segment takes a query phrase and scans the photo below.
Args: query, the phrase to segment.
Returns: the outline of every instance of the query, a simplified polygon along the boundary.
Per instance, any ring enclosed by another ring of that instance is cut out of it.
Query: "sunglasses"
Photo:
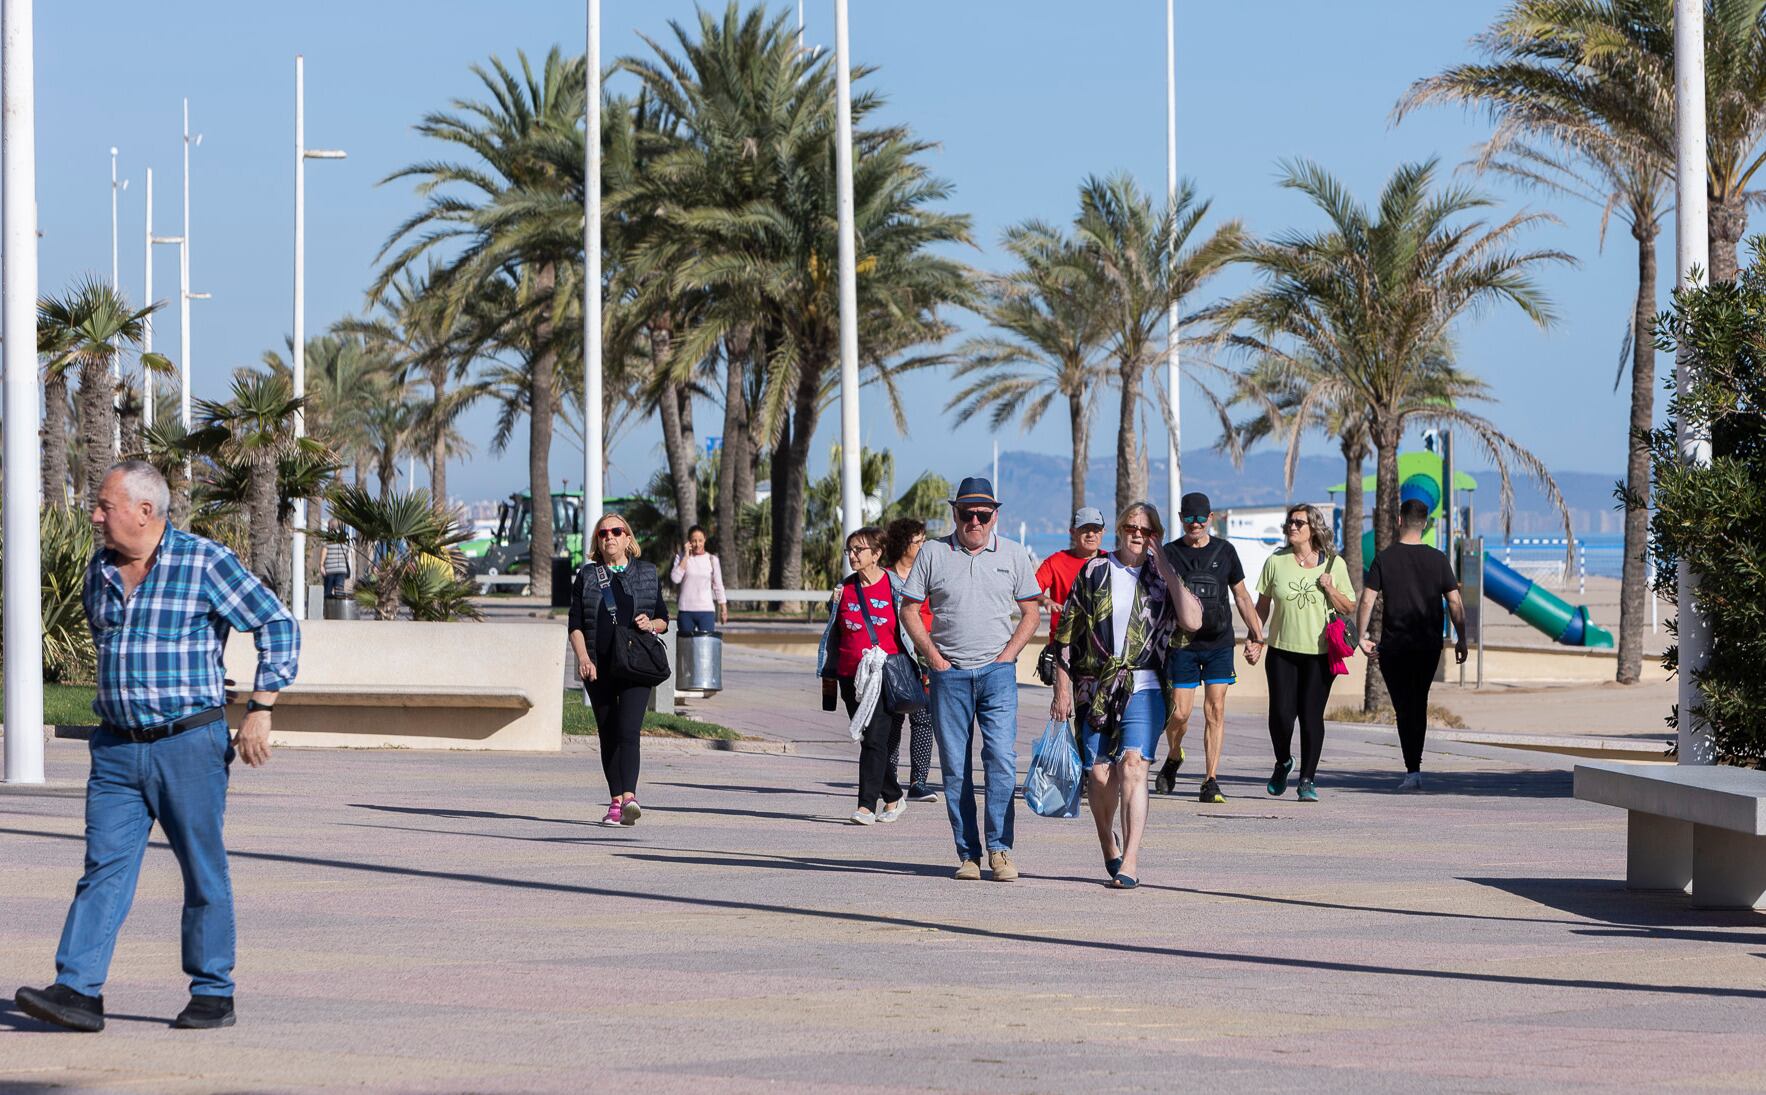
[[[1148,526],[1131,524],[1126,524],[1120,527],[1123,533],[1138,534],[1144,536],[1153,536],[1154,530]]]
[[[957,521],[965,523],[972,522],[985,525],[993,519],[996,511],[990,508],[980,508],[976,509],[963,509],[956,512]]]
[[[1306,520],[1290,520],[1284,523],[1284,528],[1291,530],[1296,529],[1304,529],[1310,527],[1310,522]]]
[[[598,530],[597,534],[598,538],[605,539],[612,539],[622,537],[626,535],[626,529],[615,527]]]
[[[1205,515],[1185,515],[1181,519],[1184,524],[1189,525],[1200,525],[1208,523],[1209,518]]]

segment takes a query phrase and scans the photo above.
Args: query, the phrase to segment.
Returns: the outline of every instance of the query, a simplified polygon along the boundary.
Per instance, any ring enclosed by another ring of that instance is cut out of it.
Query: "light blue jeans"
[[[234,991],[235,933],[233,898],[222,830],[232,748],[224,717],[152,743],[138,743],[98,728],[90,741],[91,769],[87,785],[85,866],[65,923],[56,958],[57,982],[85,995],[101,995],[119,930],[130,908],[152,826],[157,820],[183,874],[182,961],[193,995],[232,996]]]
[[[981,860],[983,849],[974,800],[975,783],[971,769],[974,729],[978,723],[982,737],[981,758],[985,776],[986,851],[1010,851],[1013,843],[1016,780],[1017,688],[1015,665],[996,662],[979,668],[930,671],[931,705],[943,776],[944,793],[959,860]]]

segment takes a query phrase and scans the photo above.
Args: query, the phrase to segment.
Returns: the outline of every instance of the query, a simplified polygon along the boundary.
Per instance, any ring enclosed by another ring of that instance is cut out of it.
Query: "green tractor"
[[[461,546],[467,555],[470,573],[486,575],[528,573],[531,566],[532,501],[530,491],[519,491],[499,505],[498,527],[491,537]],[[553,519],[553,555],[569,555],[573,570],[584,561],[583,496],[582,491],[554,491],[551,496]],[[624,498],[604,499],[603,511],[619,509],[634,500]]]

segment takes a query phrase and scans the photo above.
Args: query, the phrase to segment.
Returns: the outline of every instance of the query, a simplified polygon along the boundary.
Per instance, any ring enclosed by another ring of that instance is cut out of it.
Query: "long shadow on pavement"
[[[407,866],[265,852],[232,851],[233,858],[524,890],[740,911],[940,931],[963,936],[1111,954],[1137,954],[1166,959],[1188,959],[1264,967],[1464,982],[1704,997],[1766,1000],[1766,989],[1664,984],[1585,978],[1566,978],[1460,970],[1401,967],[1364,963],[1128,943],[1119,937],[1095,940],[990,929],[973,925],[889,915],[722,898],[643,892],[637,890],[459,872],[432,870]],[[84,835],[4,827],[1,834],[84,842]]]
[[[1619,930],[1594,928],[1580,929],[1579,934],[1629,938],[1652,938],[1755,944],[1766,941],[1766,918],[1751,910],[1693,910],[1685,894],[1628,890],[1622,881],[1607,879],[1462,877],[1462,881],[1497,889],[1583,919],[1603,922]],[[1731,932],[1698,931],[1710,928],[1754,929]]]

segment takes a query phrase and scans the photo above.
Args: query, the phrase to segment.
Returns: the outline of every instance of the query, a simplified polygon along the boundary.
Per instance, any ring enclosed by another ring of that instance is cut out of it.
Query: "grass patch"
[[[1381,707],[1372,712],[1365,712],[1362,708],[1345,706],[1333,709],[1326,714],[1326,720],[1347,723],[1396,725],[1395,711],[1390,707]],[[1466,729],[1466,725],[1454,712],[1439,704],[1429,704],[1427,724],[1432,727],[1452,729]]]
[[[95,686],[45,683],[43,687],[44,699],[44,722],[49,725],[65,725],[88,726],[95,725],[100,721],[91,707],[96,695]],[[0,703],[3,703],[3,691],[0,691]]]
[[[738,740],[743,736],[730,728],[677,715],[657,712],[645,712],[642,731],[645,735],[724,740]],[[592,709],[584,702],[580,691],[566,691],[564,695],[563,726],[565,734],[589,735],[596,733],[596,725]]]

